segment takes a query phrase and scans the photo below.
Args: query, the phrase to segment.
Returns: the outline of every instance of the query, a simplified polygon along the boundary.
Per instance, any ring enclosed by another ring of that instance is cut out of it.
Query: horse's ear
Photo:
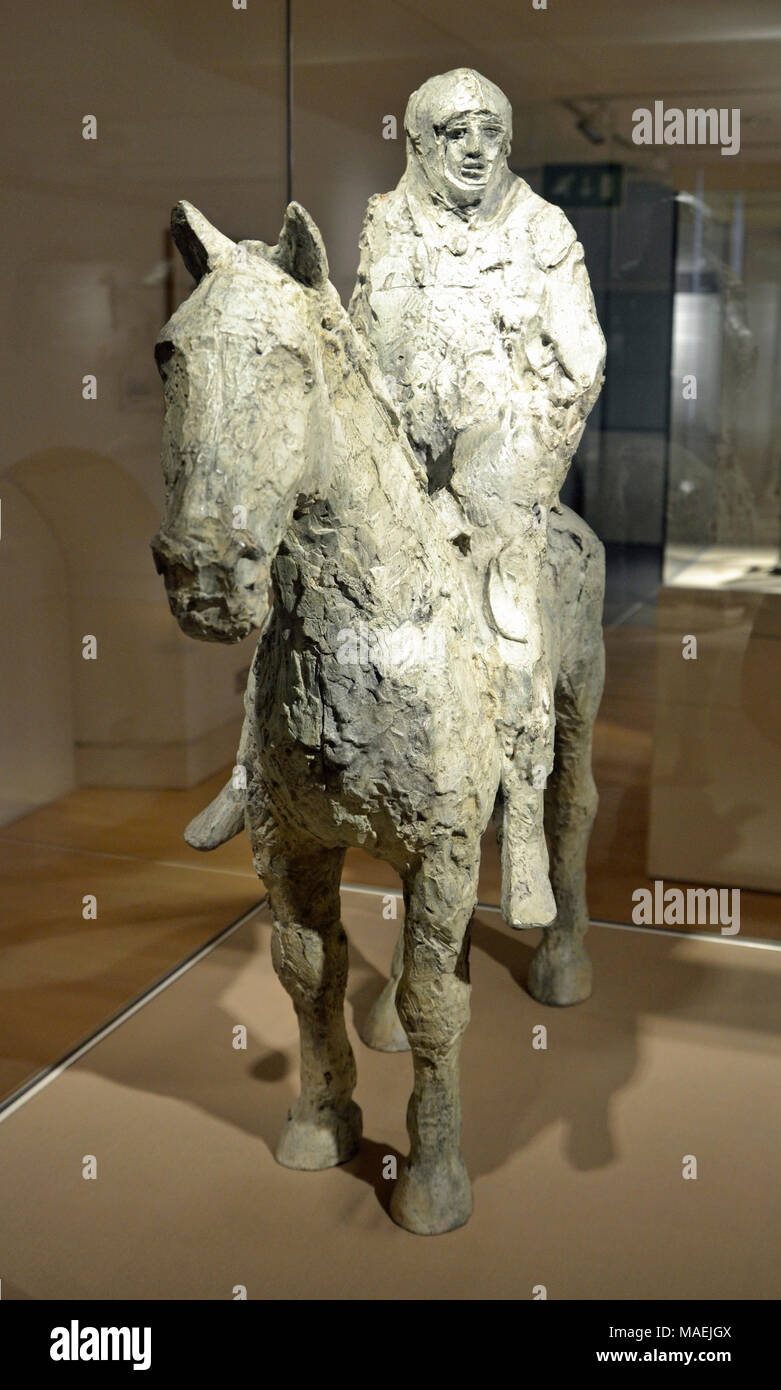
[[[304,285],[318,289],[327,281],[329,273],[328,261],[322,237],[313,219],[299,203],[291,202],[287,207],[278,243],[274,251],[274,258],[279,266]]]
[[[228,253],[235,249],[235,243],[216,229],[194,206],[183,200],[176,204],[171,213],[171,229],[173,238],[187,269],[196,281],[200,281],[205,274],[214,269],[217,263]]]

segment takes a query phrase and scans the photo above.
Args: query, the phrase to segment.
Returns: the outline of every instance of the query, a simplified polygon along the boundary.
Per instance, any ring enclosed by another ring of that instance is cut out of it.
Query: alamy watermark
[[[107,1326],[81,1326],[78,1320],[71,1319],[69,1326],[55,1326],[51,1332],[50,1358],[54,1361],[124,1361],[132,1363],[132,1370],[148,1370],[151,1364],[151,1327]]]
[[[741,115],[740,108],[665,108],[663,101],[657,99],[652,108],[636,108],[632,114],[632,140],[637,145],[717,145],[724,156],[733,156],[739,154]]]
[[[740,932],[740,889],[716,888],[665,888],[663,880],[654,880],[653,889],[639,888],[632,893],[632,922],[636,925],[657,926],[718,926],[722,935],[733,936]]]
[[[366,668],[372,666],[381,673],[399,672],[421,666],[431,667],[443,664],[446,651],[446,633],[443,627],[433,624],[422,627],[408,622],[394,629],[384,628],[370,628],[368,624],[362,622],[351,628],[340,629],[337,635],[336,660],[341,665],[351,665]]]

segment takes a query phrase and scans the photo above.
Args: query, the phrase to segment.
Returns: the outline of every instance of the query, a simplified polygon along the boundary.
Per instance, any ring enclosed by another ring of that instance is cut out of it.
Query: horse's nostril
[[[253,592],[259,577],[260,557],[256,549],[249,552],[242,552],[236,561],[235,570],[235,581],[243,590]]]
[[[157,574],[164,575],[165,571],[165,556],[161,546],[159,534],[151,539],[150,545]]]
[[[167,340],[162,340],[155,345],[154,352],[155,361],[160,375],[165,381],[165,374],[163,369],[174,353],[174,344]]]

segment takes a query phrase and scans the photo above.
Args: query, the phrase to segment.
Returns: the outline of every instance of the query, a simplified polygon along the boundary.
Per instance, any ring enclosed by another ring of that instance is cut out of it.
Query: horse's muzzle
[[[161,531],[152,539],[151,546],[157,571],[163,576],[170,608],[180,627],[189,636],[208,641],[235,643],[262,626],[268,611],[268,569],[259,557],[246,547],[232,546],[223,560],[215,561],[201,553],[197,545],[180,545]]]

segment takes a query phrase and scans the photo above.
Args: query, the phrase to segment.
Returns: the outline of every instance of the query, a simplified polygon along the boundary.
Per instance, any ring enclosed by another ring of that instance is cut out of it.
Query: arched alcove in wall
[[[5,506],[3,543],[25,553],[15,603],[25,625],[29,651],[43,652],[51,640],[52,604],[65,637],[59,640],[58,683],[68,671],[71,716],[65,717],[66,700],[54,701],[62,713],[58,747],[64,743],[66,727],[72,746],[72,785],[190,786],[232,759],[241,714],[234,673],[249,661],[242,649],[221,649],[187,640],[174,623],[148,545],[160,519],[147,495],[125,467],[110,456],[84,449],[54,448],[30,454],[7,469],[0,486],[25,502],[15,513]],[[37,701],[52,704],[47,663],[26,657],[23,667],[36,672]],[[25,676],[20,668],[9,672],[13,701],[23,706]],[[59,590],[57,601],[46,602],[38,595],[45,574],[48,592]],[[83,659],[86,637],[95,638],[95,659]],[[60,556],[61,580],[55,583],[51,555]]]
[[[37,806],[64,794],[74,785],[75,775],[69,640],[70,607],[67,566],[58,539],[39,510],[6,473],[0,489],[1,516],[0,551],[0,638],[3,652],[2,715],[0,719],[0,825],[13,821]]]

